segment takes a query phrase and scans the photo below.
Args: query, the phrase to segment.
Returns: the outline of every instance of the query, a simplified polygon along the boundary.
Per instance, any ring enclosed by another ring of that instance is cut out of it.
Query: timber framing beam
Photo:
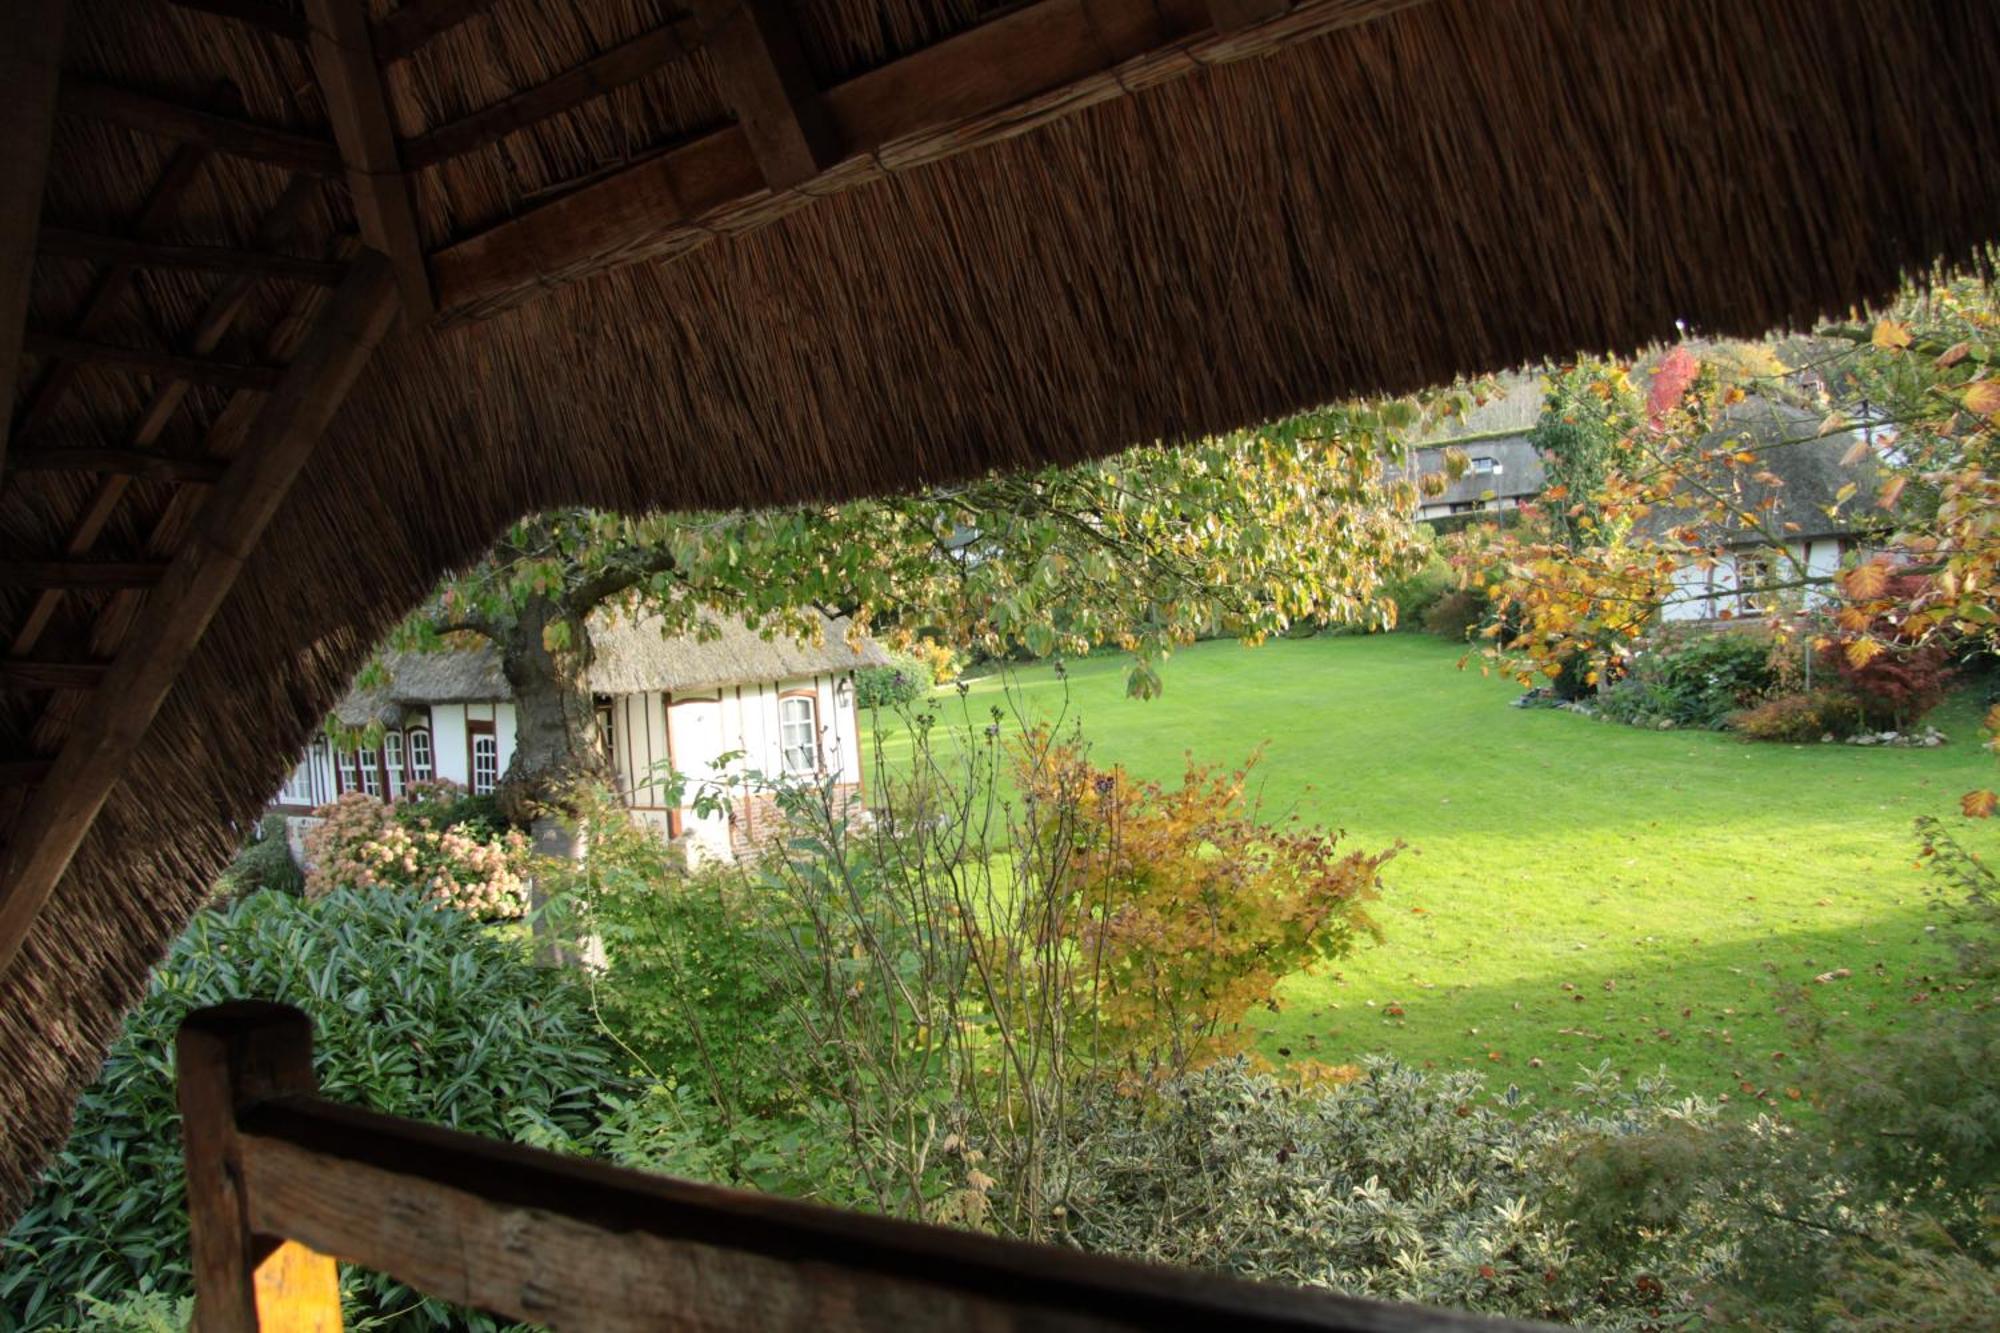
[[[262,403],[245,445],[203,507],[191,536],[149,596],[99,690],[16,823],[14,838],[0,856],[0,976],[5,974],[96,817],[142,743],[156,715],[328,425],[391,323],[397,310],[395,280],[387,259],[365,252],[354,262],[276,390]]]
[[[748,121],[684,141],[432,254],[430,262],[443,322],[482,317],[527,299],[541,290],[611,267],[684,252],[718,235],[752,230],[826,195],[1017,135],[1091,105],[1194,73],[1208,65],[1260,56],[1338,29],[1371,21],[1425,0],[1301,0],[1264,19],[1225,31],[1205,0],[1033,0],[968,30],[794,102],[802,116],[823,116],[839,146],[840,160],[803,184],[773,191]],[[779,165],[780,179],[798,174]]]
[[[164,562],[131,560],[55,559],[31,560],[0,560],[0,586],[82,589],[115,589],[153,586],[162,580],[168,568]]]
[[[206,357],[125,346],[41,331],[29,331],[24,338],[24,350],[32,354],[78,362],[95,363],[233,389],[270,389],[277,384],[283,372],[280,367],[231,362]]]
[[[80,78],[64,77],[58,107],[62,114],[101,120],[144,134],[176,139],[226,153],[295,170],[333,176],[342,170],[341,152],[335,144],[311,135],[218,114],[127,88]]]
[[[838,135],[815,95],[816,91],[796,30],[781,0],[698,0],[697,9],[712,66],[766,184],[774,190],[792,189],[814,178],[838,160]]]
[[[387,95],[362,0],[307,0],[307,16],[312,29],[308,47],[346,170],[355,213],[364,241],[386,255],[392,263],[406,312],[415,324],[429,323],[436,309],[417,220],[414,195],[402,164]]]
[[[301,16],[264,0],[167,0],[177,7],[224,17],[289,40],[304,41],[307,35],[307,24]]]
[[[159,482],[213,484],[219,481],[226,467],[224,460],[213,458],[189,458],[151,452],[141,449],[106,447],[65,447],[49,449],[17,450],[10,460],[10,468],[20,472],[68,472],[91,471]]]
[[[344,270],[340,264],[302,256],[202,245],[171,243],[97,234],[69,228],[44,227],[40,233],[39,254],[50,256],[140,267],[170,268],[307,282],[325,286],[337,286]]]
[[[0,162],[6,162],[7,190],[0,197],[0,458],[4,458],[11,430],[33,272],[33,261],[58,94],[65,0],[12,0],[0,8]]]
[[[663,24],[543,83],[402,142],[399,153],[404,167],[415,171],[475,151],[519,129],[564,112],[689,57],[701,44],[701,28],[694,20],[682,19]]]

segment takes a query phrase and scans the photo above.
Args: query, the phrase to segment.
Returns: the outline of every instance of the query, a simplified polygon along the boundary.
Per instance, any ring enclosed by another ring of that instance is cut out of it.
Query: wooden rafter
[[[797,187],[821,173],[839,158],[838,134],[814,96],[816,91],[797,33],[781,0],[698,0],[697,13],[720,88],[736,115],[739,126],[766,184],[775,190]]]
[[[0,586],[83,589],[108,589],[152,586],[160,581],[167,568],[164,562],[134,560],[68,559],[0,560]]]
[[[95,363],[233,389],[274,387],[280,378],[282,368],[225,361],[209,357],[138,348],[41,331],[29,331],[24,338],[24,350],[32,354],[78,362]]]
[[[10,435],[33,273],[33,259],[58,90],[65,0],[12,0],[0,15],[0,162],[6,162],[7,188],[0,196],[0,458],[4,457]]]
[[[837,135],[843,157],[809,187],[772,192],[742,123],[687,140],[432,254],[431,266],[443,319],[458,320],[493,313],[551,285],[611,266],[687,250],[712,236],[758,226],[821,195],[1011,137],[1091,104],[1193,73],[1211,64],[1255,56],[1338,29],[1374,20],[1423,0],[1302,0],[1279,16],[1221,33],[1204,0],[1033,0],[973,28],[830,87],[812,99]]]
[[[9,460],[10,469],[19,472],[65,472],[88,471],[117,474],[128,478],[167,482],[209,484],[219,481],[226,465],[222,459],[177,457],[140,449],[99,447],[65,447],[51,449],[17,450]]]
[[[140,238],[156,234],[169,223],[210,154],[200,145],[183,144],[176,148],[132,225],[133,235]],[[100,273],[72,330],[75,336],[90,337],[111,319],[131,292],[138,270],[134,265],[112,263]],[[74,362],[58,361],[50,367],[28,399],[17,429],[23,440],[31,437],[53,412],[74,382],[80,367]]]
[[[44,255],[137,267],[161,267],[307,282],[325,286],[337,286],[343,271],[340,264],[301,256],[235,248],[161,242],[91,233],[69,228],[43,227],[38,251]]]
[[[414,171],[479,149],[513,132],[620,88],[689,56],[701,45],[700,27],[694,20],[682,19],[663,24],[545,82],[403,142],[399,148],[403,166]]]
[[[1291,0],[1207,0],[1207,6],[1217,31],[1230,32],[1277,17],[1290,8]]]
[[[119,86],[66,76],[62,82],[58,108],[62,114],[102,120],[141,133],[199,144],[209,149],[296,170],[329,175],[342,171],[341,153],[335,144],[315,136],[227,116]]]
[[[254,285],[251,279],[240,277],[224,281],[197,321],[189,343],[194,353],[206,353],[218,346],[242,312]],[[63,554],[73,557],[88,554],[104,531],[133,479],[128,475],[114,473],[104,477],[72,529]],[[300,175],[294,178],[258,226],[254,242],[261,247],[276,247],[290,239],[305,208],[322,188],[315,177]],[[186,380],[168,379],[160,383],[126,439],[129,448],[140,451],[152,448],[191,387]],[[32,654],[65,595],[61,589],[48,589],[39,594],[16,633],[10,650],[15,657]],[[284,349],[266,349],[281,356]]]
[[[107,669],[106,664],[85,662],[56,662],[27,659],[0,659],[0,689],[39,691],[91,689],[101,683]]]
[[[405,308],[414,323],[427,323],[436,311],[410,183],[404,171],[382,74],[374,55],[370,27],[361,0],[306,0],[311,31],[309,48],[342,158],[363,240],[387,256],[393,265]]]
[[[141,744],[153,719],[257,545],[266,527],[396,313],[396,286],[385,257],[366,252],[355,261],[293,363],[257,415],[247,447],[235,458],[160,585],[148,596],[131,633],[95,696],[99,705],[83,715],[24,811],[0,862],[0,975],[8,968],[105,801]]]
[[[410,0],[374,25],[374,47],[377,59],[385,64],[404,59],[434,37],[492,8],[498,0]]]

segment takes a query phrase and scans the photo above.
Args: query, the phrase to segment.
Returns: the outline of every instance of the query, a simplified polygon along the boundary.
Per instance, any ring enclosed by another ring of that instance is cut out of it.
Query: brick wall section
[[[729,834],[732,853],[740,860],[755,860],[783,834],[783,817],[774,794],[750,794],[738,799],[731,809]],[[864,809],[860,784],[842,783],[834,788],[835,797],[852,818]]]

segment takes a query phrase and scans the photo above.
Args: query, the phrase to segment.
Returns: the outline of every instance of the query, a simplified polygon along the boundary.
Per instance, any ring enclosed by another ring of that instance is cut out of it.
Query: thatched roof
[[[863,637],[856,647],[848,644],[845,619],[827,618],[817,642],[803,642],[782,632],[768,637],[734,619],[717,623],[715,637],[667,634],[658,618],[598,613],[590,627],[594,657],[587,674],[592,691],[605,695],[651,692],[694,692],[725,686],[783,681],[888,664],[888,654],[871,638]],[[397,717],[406,706],[507,700],[511,695],[498,652],[489,645],[429,652],[401,651],[384,655],[384,681],[350,691],[333,710],[338,720],[356,727]]]
[[[658,0],[365,0],[317,0],[70,0],[54,77],[55,0],[0,6],[7,183],[0,213],[0,402],[19,389],[0,510],[0,616],[13,638],[0,738],[12,751],[0,821],[0,1215],[10,1211],[151,965],[205,893],[234,838],[387,626],[522,512],[550,505],[723,507],[825,500],[1188,437],[1351,394],[1400,390],[1584,348],[1629,349],[1691,327],[1748,336],[1887,295],[1906,273],[1972,262],[2000,228],[2000,160],[1972,127],[2000,124],[2000,8],[1980,0],[1627,0],[1026,0],[782,0],[759,9],[769,26],[721,46]],[[410,16],[450,11],[465,20],[427,42]]]
[[[1875,505],[1882,481],[1881,459],[1871,450],[1849,463],[1847,456],[1862,437],[1859,429],[1823,434],[1822,416],[1770,398],[1753,396],[1726,411],[1721,428],[1703,440],[1704,449],[1727,449],[1750,455],[1754,462],[1730,466],[1719,480],[1731,488],[1726,496],[1733,511],[1760,514],[1769,532],[1782,533],[1789,542],[1853,535],[1885,524],[1886,517]],[[1716,531],[1707,506],[1680,508],[1665,506],[1652,510],[1644,525],[1654,533],[1692,525],[1701,541],[1725,546],[1764,545],[1766,537],[1730,525]],[[1850,483],[1856,490],[1842,502],[1839,492]]]

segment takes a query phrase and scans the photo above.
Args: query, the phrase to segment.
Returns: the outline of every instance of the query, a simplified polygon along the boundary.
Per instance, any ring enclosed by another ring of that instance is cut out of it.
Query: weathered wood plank
[[[722,93],[732,108],[765,182],[774,190],[805,184],[839,159],[839,138],[825,110],[815,99],[816,90],[795,27],[780,0],[697,0],[696,11]]]
[[[492,8],[498,0],[411,0],[374,24],[373,43],[377,59],[385,64],[404,59],[434,37]]]
[[[811,1333],[929,1330],[1352,1330],[1356,1333],[1493,1333],[1530,1326],[1120,1261],[626,1171],[307,1098],[281,1098],[246,1110],[238,1121],[249,1212],[255,1229],[299,1238],[316,1250],[384,1272],[442,1299],[561,1329],[805,1330]]]
[[[32,924],[139,745],[164,699],[242,570],[262,533],[396,313],[394,277],[386,257],[363,251],[282,379],[260,408],[245,447],[204,505],[194,531],[146,601],[91,710],[84,714],[15,826],[15,836],[0,856],[0,976],[16,957]]]
[[[346,171],[355,213],[364,240],[387,256],[393,265],[405,309],[414,323],[427,323],[436,311],[410,183],[400,162],[397,137],[362,0],[306,0],[311,31],[309,49]]]
[[[700,46],[700,27],[694,20],[680,19],[655,28],[539,85],[402,142],[399,150],[404,167],[415,171],[472,152],[513,132],[632,83],[690,55]]]
[[[225,116],[115,85],[67,76],[62,82],[58,105],[60,113],[102,120],[141,133],[199,144],[209,149],[302,171],[325,175],[337,174],[343,167],[337,145],[314,136]]]
[[[293,1241],[260,1237],[252,1224],[244,1187],[241,1150],[236,1127],[238,1112],[259,1100],[282,1094],[309,1095],[316,1091],[310,1022],[296,1009],[262,1002],[242,1001],[194,1012],[182,1024],[176,1038],[177,1096],[181,1113],[197,1328],[204,1333],[332,1333],[341,1326],[336,1262]]]
[[[29,331],[24,340],[24,350],[35,355],[56,357],[71,361],[97,363],[232,389],[268,389],[277,385],[284,368],[218,360],[209,357],[130,347],[43,331]]]
[[[326,286],[337,286],[344,269],[337,263],[302,256],[223,247],[173,243],[91,233],[64,227],[43,227],[37,251],[43,255],[138,267],[162,267],[308,282]]]
[[[977,26],[829,88],[813,99],[837,136],[841,158],[808,183],[788,190],[770,191],[745,126],[735,125],[675,145],[432,254],[431,269],[444,319],[452,321],[489,315],[550,286],[616,265],[685,252],[713,238],[768,224],[817,197],[1032,130],[1093,104],[1193,73],[1210,64],[1256,57],[1340,28],[1367,22],[1424,0],[1304,0],[1276,17],[1233,32],[1218,32],[1203,0],[1033,0]]]
[[[33,262],[58,91],[66,0],[19,0],[0,7],[0,162],[6,163],[7,187],[0,195],[0,458],[4,458],[10,434],[33,276]]]

